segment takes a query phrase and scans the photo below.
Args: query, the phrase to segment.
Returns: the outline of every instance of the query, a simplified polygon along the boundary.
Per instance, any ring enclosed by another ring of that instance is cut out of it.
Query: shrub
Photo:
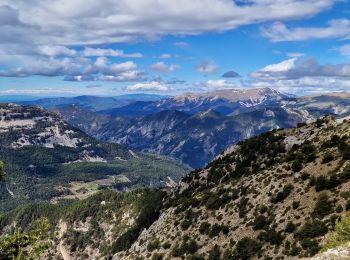
[[[334,160],[334,157],[332,153],[328,152],[324,154],[322,161],[322,163],[326,163],[330,162]]]
[[[316,254],[320,249],[320,247],[317,241],[316,240],[312,240],[308,238],[307,238],[300,240],[300,243],[302,247],[306,252],[306,253],[308,256],[312,256]]]
[[[300,201],[293,201],[292,205],[293,209],[298,209],[300,205]]]
[[[300,238],[298,239],[313,238],[325,235],[327,233],[328,229],[326,225],[321,220],[315,219],[305,223],[303,227],[297,232],[296,237]]]
[[[263,215],[259,215],[257,216],[256,216],[253,222],[253,229],[256,230],[264,229],[269,223],[268,218]]]
[[[205,205],[207,209],[213,210],[218,209],[220,208],[219,203],[217,203],[219,199],[219,197],[215,194],[214,194],[210,196],[207,200]]]
[[[288,185],[284,186],[283,190],[277,193],[277,195],[275,197],[271,198],[271,202],[274,203],[278,203],[284,201],[290,194],[294,187],[292,184],[286,184]]]
[[[199,232],[202,234],[209,234],[211,225],[207,222],[202,222],[199,228]]]
[[[329,200],[328,194],[324,193],[319,194],[319,195],[315,205],[314,209],[312,213],[313,216],[318,218],[322,218],[328,215],[332,212],[332,204]]]
[[[191,225],[192,223],[191,219],[185,218],[187,219],[184,219],[181,223],[181,227],[183,230],[187,230]]]
[[[295,229],[296,231],[296,226],[293,222],[289,221],[286,226],[285,231],[288,233],[294,233]]]
[[[302,168],[303,167],[302,162],[301,160],[297,159],[298,160],[294,160],[291,166],[291,168],[293,172],[299,172]]]
[[[172,251],[172,256],[177,257],[181,257],[185,255],[186,254],[193,254],[198,251],[198,246],[196,242],[192,239],[190,239],[186,241],[183,241],[181,245],[176,244]]]
[[[147,248],[148,251],[151,252],[159,248],[160,248],[160,243],[158,239],[156,239],[148,243]]]
[[[218,245],[214,245],[214,246],[209,252],[209,254],[208,259],[211,260],[220,260],[221,252],[220,247]]]
[[[249,259],[255,255],[259,252],[262,246],[259,242],[255,240],[248,237],[245,237],[240,240],[237,243],[233,251],[232,252],[232,256],[231,254],[232,259],[240,259],[244,260]]]
[[[171,247],[171,243],[167,242],[166,242],[161,246],[165,249],[169,249]]]
[[[292,256],[296,256],[300,254],[301,250],[300,246],[299,248],[296,243],[293,243],[288,254],[288,255]]]
[[[336,208],[336,212],[339,213],[343,212],[343,207],[340,205],[339,204]]]
[[[151,260],[162,260],[164,256],[163,254],[158,253],[154,253],[152,256]]]
[[[340,176],[339,176],[334,173],[333,173],[331,174],[330,174],[329,178],[323,175],[316,177],[312,177],[310,180],[310,186],[315,186],[315,190],[318,191],[326,190],[328,189],[332,189],[336,187],[341,184]]]
[[[209,234],[210,237],[213,237],[218,235],[221,231],[221,226],[217,224],[214,224],[211,228]]]
[[[269,243],[273,245],[280,245],[284,239],[280,232],[278,232],[272,229],[267,229],[269,230],[263,231],[259,234],[258,239]]]

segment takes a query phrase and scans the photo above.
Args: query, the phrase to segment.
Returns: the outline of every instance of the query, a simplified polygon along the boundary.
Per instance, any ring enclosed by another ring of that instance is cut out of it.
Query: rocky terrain
[[[232,147],[202,170],[191,172],[168,198],[161,215],[147,230],[143,232],[127,252],[118,253],[113,259],[132,259],[142,256],[146,259],[158,255],[166,258],[179,259],[184,256],[195,256],[204,259],[212,254],[227,259],[246,259],[250,258],[267,259],[288,259],[311,256],[317,253],[328,240],[327,234],[334,229],[336,220],[345,216],[350,204],[348,191],[350,180],[350,144],[349,139],[350,125],[347,120],[338,120],[328,117],[311,124],[288,130],[274,131],[246,141]]]
[[[61,236],[55,238],[54,245],[48,253],[53,256],[60,256],[60,245],[64,246],[66,253],[76,259],[92,259],[98,257],[118,259],[292,259],[312,257],[320,259],[336,254],[341,257],[346,254],[346,246],[350,239],[347,231],[350,227],[347,212],[350,208],[350,196],[349,192],[350,178],[350,122],[346,119],[337,119],[333,117],[326,117],[309,124],[301,124],[296,128],[272,131],[238,143],[228,149],[214,160],[204,169],[194,171],[187,175],[178,186],[163,191],[157,190],[143,192],[140,190],[118,199],[111,192],[98,194],[75,204],[68,204],[61,215],[52,213],[54,209],[48,211],[39,207],[31,207],[37,213],[33,216],[30,209],[12,211],[0,217],[0,225],[3,230],[10,228],[13,219],[31,221],[41,216],[49,217],[55,230],[63,232]],[[134,211],[129,211],[136,205],[149,205]],[[117,204],[125,200],[127,204]],[[139,204],[139,200],[148,201]],[[59,205],[51,207],[63,207]]]

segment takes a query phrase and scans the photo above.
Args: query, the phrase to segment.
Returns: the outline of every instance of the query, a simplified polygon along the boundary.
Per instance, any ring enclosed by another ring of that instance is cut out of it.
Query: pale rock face
[[[20,149],[31,146],[41,146],[46,148],[53,149],[58,146],[76,149],[81,151],[79,160],[68,162],[65,163],[80,162],[107,162],[106,158],[96,155],[88,136],[87,136],[78,130],[73,128],[64,121],[61,117],[56,114],[37,107],[14,105],[16,104],[0,104],[0,134],[4,136],[2,145],[15,149]]]

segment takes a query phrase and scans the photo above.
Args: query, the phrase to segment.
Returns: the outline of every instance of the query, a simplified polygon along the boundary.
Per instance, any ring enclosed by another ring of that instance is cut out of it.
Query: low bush
[[[320,220],[316,219],[309,221],[307,221],[304,225],[304,226],[300,228],[300,230],[296,233],[296,237],[300,239],[300,240],[308,238],[314,238],[322,236],[326,234],[328,230],[327,225],[326,227],[325,223]]]
[[[291,184],[286,184],[288,185],[284,186],[283,190],[277,193],[276,196],[272,197],[271,200],[272,203],[279,203],[284,201],[290,194],[294,188],[295,187]]]
[[[326,193],[320,193],[317,199],[314,209],[312,213],[312,216],[322,219],[324,217],[328,215],[333,211],[332,207],[332,203],[330,202],[329,197]]]
[[[258,254],[261,249],[262,245],[257,241],[248,237],[245,237],[240,240],[237,243],[233,251],[230,259],[235,259],[240,260],[240,259],[244,260],[249,259]]]

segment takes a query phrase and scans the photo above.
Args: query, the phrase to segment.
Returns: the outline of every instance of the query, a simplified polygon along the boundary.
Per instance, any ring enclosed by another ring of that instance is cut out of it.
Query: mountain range
[[[333,93],[311,96],[297,97],[266,88],[244,90],[235,89],[196,94],[190,93],[158,100],[136,100],[125,105],[120,105],[97,111],[86,106],[75,102],[53,105],[40,101],[35,102],[60,114],[67,122],[100,140],[119,143],[137,151],[154,153],[174,157],[193,168],[203,167],[216,156],[231,145],[245,139],[276,128],[289,128],[303,122],[311,122],[324,115],[333,115],[339,117],[350,115],[350,95],[345,93]],[[109,101],[100,101],[108,106]]]

